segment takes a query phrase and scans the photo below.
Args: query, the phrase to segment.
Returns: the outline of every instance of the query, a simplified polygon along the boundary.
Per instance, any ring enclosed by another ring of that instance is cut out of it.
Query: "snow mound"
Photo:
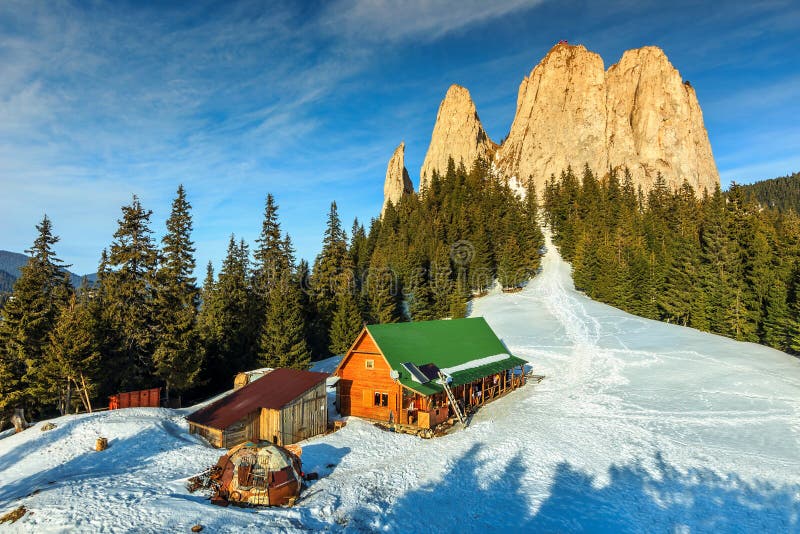
[[[541,274],[520,293],[491,295],[474,301],[472,315],[483,315],[515,355],[528,359],[545,380],[512,393],[479,411],[469,428],[432,441],[393,433],[352,418],[342,431],[302,443],[304,471],[320,473],[294,508],[254,510],[216,507],[184,490],[184,479],[213,463],[221,453],[188,435],[183,411],[143,408],[59,418],[56,429],[42,433],[36,428],[0,440],[0,515],[22,504],[33,512],[6,529],[41,532],[185,531],[198,522],[212,532],[269,531],[451,531],[734,532],[799,532],[800,523],[800,360],[774,350],[636,317],[592,301],[573,289],[569,265],[563,262],[549,240]],[[91,449],[97,436],[109,437],[109,449],[99,454]],[[317,369],[334,369],[338,359],[321,362]]]

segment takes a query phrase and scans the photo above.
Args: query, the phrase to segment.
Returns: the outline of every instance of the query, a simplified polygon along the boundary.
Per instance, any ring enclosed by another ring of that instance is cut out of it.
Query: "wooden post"
[[[28,424],[25,418],[24,412],[24,408],[16,408],[12,417],[12,422],[15,428],[15,433],[21,432],[27,428]]]
[[[92,414],[92,408],[91,403],[86,384],[84,375],[81,373],[81,378],[83,394],[85,400],[85,404],[88,412]]]

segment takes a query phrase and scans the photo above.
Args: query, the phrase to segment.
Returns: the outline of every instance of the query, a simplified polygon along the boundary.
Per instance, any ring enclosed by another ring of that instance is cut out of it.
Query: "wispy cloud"
[[[708,80],[697,85],[724,176],[748,168],[751,147],[770,147],[756,138],[756,132],[792,132],[787,122],[761,120],[758,127],[743,126],[735,111],[749,102],[773,115],[782,107],[793,111],[791,55],[775,53],[796,43],[798,8],[786,0],[702,8],[688,2],[671,11],[652,1],[562,6],[545,0],[405,2],[382,0],[333,0],[312,6],[244,0],[221,4],[207,0],[182,4],[7,0],[0,3],[0,226],[4,234],[0,248],[22,250],[32,242],[35,222],[47,210],[62,237],[62,255],[79,270],[93,270],[102,247],[108,245],[120,207],[135,193],[155,212],[153,226],[160,231],[177,183],[185,184],[194,207],[199,263],[221,255],[230,232],[252,240],[259,227],[265,193],[274,192],[280,201],[285,228],[291,232],[303,257],[316,253],[328,203],[336,198],[344,217],[367,219],[379,211],[385,163],[399,141],[407,140],[406,164],[414,178],[425,153],[438,104],[450,82],[469,86],[485,124],[498,139],[510,125],[518,83],[558,38],[578,39],[613,62],[625,47],[662,43],[681,72]],[[784,76],[746,78],[733,88],[727,85],[747,68],[775,68]],[[789,147],[765,153],[777,161],[787,160]],[[720,69],[726,69],[726,84],[712,82]],[[759,103],[764,95],[781,106]]]
[[[412,39],[416,41],[431,42],[451,33],[541,4],[543,0],[509,0],[497,2],[481,0],[444,0],[440,1],[418,0],[395,1],[389,0],[340,0],[329,4],[327,12],[321,19],[321,26],[333,34],[343,35],[349,38],[370,42],[398,42]]]

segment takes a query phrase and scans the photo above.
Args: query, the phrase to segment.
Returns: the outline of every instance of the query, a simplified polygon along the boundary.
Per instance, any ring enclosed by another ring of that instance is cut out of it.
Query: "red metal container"
[[[151,388],[151,389],[128,392],[122,392],[109,397],[109,410],[137,407],[160,407],[160,388]]]

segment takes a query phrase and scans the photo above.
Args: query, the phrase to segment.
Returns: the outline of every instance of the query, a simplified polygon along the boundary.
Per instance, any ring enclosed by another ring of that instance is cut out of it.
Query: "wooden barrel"
[[[108,444],[108,442],[107,438],[103,437],[99,437],[96,441],[96,451],[103,451],[107,448]]]

